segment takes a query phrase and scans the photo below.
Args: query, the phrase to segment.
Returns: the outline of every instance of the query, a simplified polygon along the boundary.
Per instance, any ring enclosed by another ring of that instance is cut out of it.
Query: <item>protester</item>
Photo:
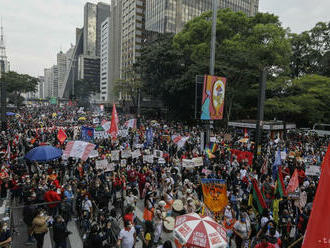
[[[33,220],[32,223],[32,232],[37,242],[37,248],[43,248],[44,238],[45,234],[48,232],[47,219],[50,218],[46,216],[44,210],[42,209],[38,209],[36,215]]]

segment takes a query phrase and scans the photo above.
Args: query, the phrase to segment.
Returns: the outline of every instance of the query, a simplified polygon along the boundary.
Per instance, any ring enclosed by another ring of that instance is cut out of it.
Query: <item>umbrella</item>
[[[81,117],[77,120],[81,121],[85,121],[86,119],[86,117]]]
[[[226,230],[220,225],[208,216],[204,217],[194,213],[191,214],[188,214],[176,217],[176,220],[174,232],[174,236],[180,245],[185,245],[185,247],[194,247],[217,248],[223,248],[227,247]]]
[[[45,145],[47,146],[39,146],[35,148],[28,152],[25,156],[25,158],[31,161],[48,161],[56,159],[62,156],[62,150],[49,145]]]
[[[17,115],[15,113],[11,112],[6,112],[7,117],[8,116],[12,116]]]

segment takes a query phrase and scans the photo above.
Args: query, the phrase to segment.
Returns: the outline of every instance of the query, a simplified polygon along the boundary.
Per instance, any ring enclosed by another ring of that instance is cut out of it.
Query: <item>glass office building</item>
[[[146,3],[146,12],[145,27],[147,31],[162,33],[176,33],[180,32],[183,28],[184,24],[195,17],[200,16],[203,12],[208,11],[212,9],[212,4],[213,0],[147,0]],[[245,13],[250,16],[252,16],[256,14],[258,10],[258,4],[259,0],[219,0],[218,7],[221,8],[229,8],[235,11],[241,11]]]

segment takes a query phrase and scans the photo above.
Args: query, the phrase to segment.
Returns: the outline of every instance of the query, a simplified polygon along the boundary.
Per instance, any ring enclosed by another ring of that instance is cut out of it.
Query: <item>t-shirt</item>
[[[90,212],[91,207],[92,209],[92,204],[91,200],[84,200],[83,203],[83,210],[86,211]]]
[[[244,239],[248,238],[248,234],[250,230],[250,226],[249,223],[245,222],[246,223],[241,223],[240,221],[236,221],[236,223],[234,225],[234,229],[242,235]]]
[[[122,242],[122,248],[132,248],[134,245],[134,236],[135,232],[136,232],[134,227],[132,227],[129,231],[125,229],[122,229],[119,234],[119,238]]]

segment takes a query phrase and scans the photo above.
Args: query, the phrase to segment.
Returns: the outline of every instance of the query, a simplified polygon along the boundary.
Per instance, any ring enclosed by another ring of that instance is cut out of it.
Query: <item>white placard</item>
[[[99,156],[99,154],[97,150],[92,150],[90,154],[89,153],[89,158],[95,158]]]
[[[121,158],[127,158],[131,157],[132,153],[131,150],[127,149],[129,150],[122,150],[121,153]]]
[[[122,159],[121,162],[121,167],[126,167],[126,163],[127,163],[126,159]]]
[[[132,157],[133,158],[137,158],[141,156],[141,154],[140,150],[136,150],[131,153]]]
[[[128,135],[128,130],[124,129],[118,131],[118,136],[121,137],[127,137]]]
[[[152,165],[153,161],[153,155],[143,155],[143,162],[147,163],[151,163]]]
[[[114,171],[115,167],[113,163],[109,163],[108,162],[107,167],[105,171],[107,172],[110,171]]]
[[[95,139],[99,139],[108,138],[109,137],[109,133],[108,133],[105,131],[94,131],[94,137]]]
[[[163,156],[163,152],[159,150],[154,150],[153,154],[154,156],[154,157],[158,158],[162,158]]]
[[[320,176],[321,172],[320,170],[320,166],[308,166],[310,165],[306,166],[305,173],[308,176]]]
[[[158,158],[158,163],[161,164],[165,164],[166,162],[164,158]]]
[[[99,169],[104,170],[106,170],[108,165],[108,161],[105,159],[103,160],[97,160],[95,161],[96,165],[96,169],[99,170]]]
[[[287,151],[281,151],[280,154],[281,160],[285,160],[287,155],[286,152]]]
[[[183,159],[182,162],[182,166],[186,168],[194,168],[195,165],[193,160],[191,159]]]
[[[216,137],[210,137],[210,142],[211,142],[215,143],[216,141]]]
[[[203,166],[203,157],[196,157],[198,158],[193,158],[192,161],[194,162],[194,166],[196,167]]]
[[[117,150],[113,150],[115,151],[111,151],[111,161],[119,161],[119,152],[121,151]]]

